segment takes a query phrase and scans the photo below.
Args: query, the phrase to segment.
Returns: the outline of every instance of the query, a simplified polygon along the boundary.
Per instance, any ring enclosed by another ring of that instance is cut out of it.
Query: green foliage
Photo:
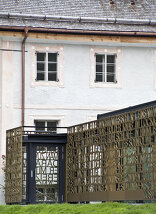
[[[132,205],[121,203],[110,203],[106,202],[108,203],[90,204],[59,204],[49,205],[45,204],[33,205],[22,206],[18,205],[1,205],[0,208],[0,214],[156,214],[156,204],[133,205]]]

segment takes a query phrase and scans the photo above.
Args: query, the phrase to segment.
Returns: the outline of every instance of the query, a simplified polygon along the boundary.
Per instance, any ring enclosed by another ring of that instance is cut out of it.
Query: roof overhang
[[[0,12],[0,30],[18,31],[22,31],[27,28],[30,32],[52,33],[75,34],[80,34],[103,35],[109,35],[132,36],[143,36],[156,37],[156,30],[155,28],[156,24],[156,20],[144,19],[131,19],[109,18],[82,17],[58,16],[43,15],[33,14],[26,14]]]
[[[120,36],[135,36],[142,37],[140,36],[147,37],[156,37],[156,32],[144,32],[126,31],[117,31],[95,30],[87,30],[75,29],[51,28],[32,27],[22,26],[6,26],[0,25],[0,30],[15,31],[25,31],[26,28],[29,32],[52,33],[69,34],[77,34],[94,35],[101,35]]]

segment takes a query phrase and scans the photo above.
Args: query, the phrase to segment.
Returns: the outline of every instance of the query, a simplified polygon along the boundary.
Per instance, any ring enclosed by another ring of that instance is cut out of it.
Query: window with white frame
[[[90,87],[104,87],[120,88],[122,87],[121,74],[121,67],[122,49],[120,48],[110,48],[102,47],[104,48],[95,47],[91,47],[90,52],[90,63],[91,67],[90,74]]]
[[[57,63],[58,53],[56,52],[53,53],[49,52],[36,52],[37,71],[36,77],[36,81],[59,81],[58,78],[58,61]]]
[[[96,69],[95,82],[113,83],[117,83],[116,76],[116,54],[106,54],[108,53],[102,54],[97,54],[96,52],[95,56],[96,64]]]
[[[57,129],[58,121],[43,120],[35,120],[34,122],[35,126],[35,130],[38,131],[46,131],[56,133],[57,131]]]

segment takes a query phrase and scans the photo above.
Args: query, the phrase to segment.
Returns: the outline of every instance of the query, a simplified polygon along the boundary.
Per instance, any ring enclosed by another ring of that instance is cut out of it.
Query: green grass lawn
[[[5,205],[1,205],[0,208],[0,214],[87,214],[103,214],[101,213],[108,214],[156,214],[156,204],[135,205],[131,205],[119,203],[101,203],[99,204],[78,204],[74,205],[70,204],[63,204],[45,205],[47,204],[31,205],[24,206],[16,205],[9,205],[11,206]]]

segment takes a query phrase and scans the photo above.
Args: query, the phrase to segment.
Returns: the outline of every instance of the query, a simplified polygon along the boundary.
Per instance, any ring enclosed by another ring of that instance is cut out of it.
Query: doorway
[[[30,203],[30,204],[35,203],[60,203],[64,202],[65,184],[65,151],[66,135],[58,134],[49,137],[45,136],[38,138],[38,136],[31,136],[23,140],[23,202]]]

